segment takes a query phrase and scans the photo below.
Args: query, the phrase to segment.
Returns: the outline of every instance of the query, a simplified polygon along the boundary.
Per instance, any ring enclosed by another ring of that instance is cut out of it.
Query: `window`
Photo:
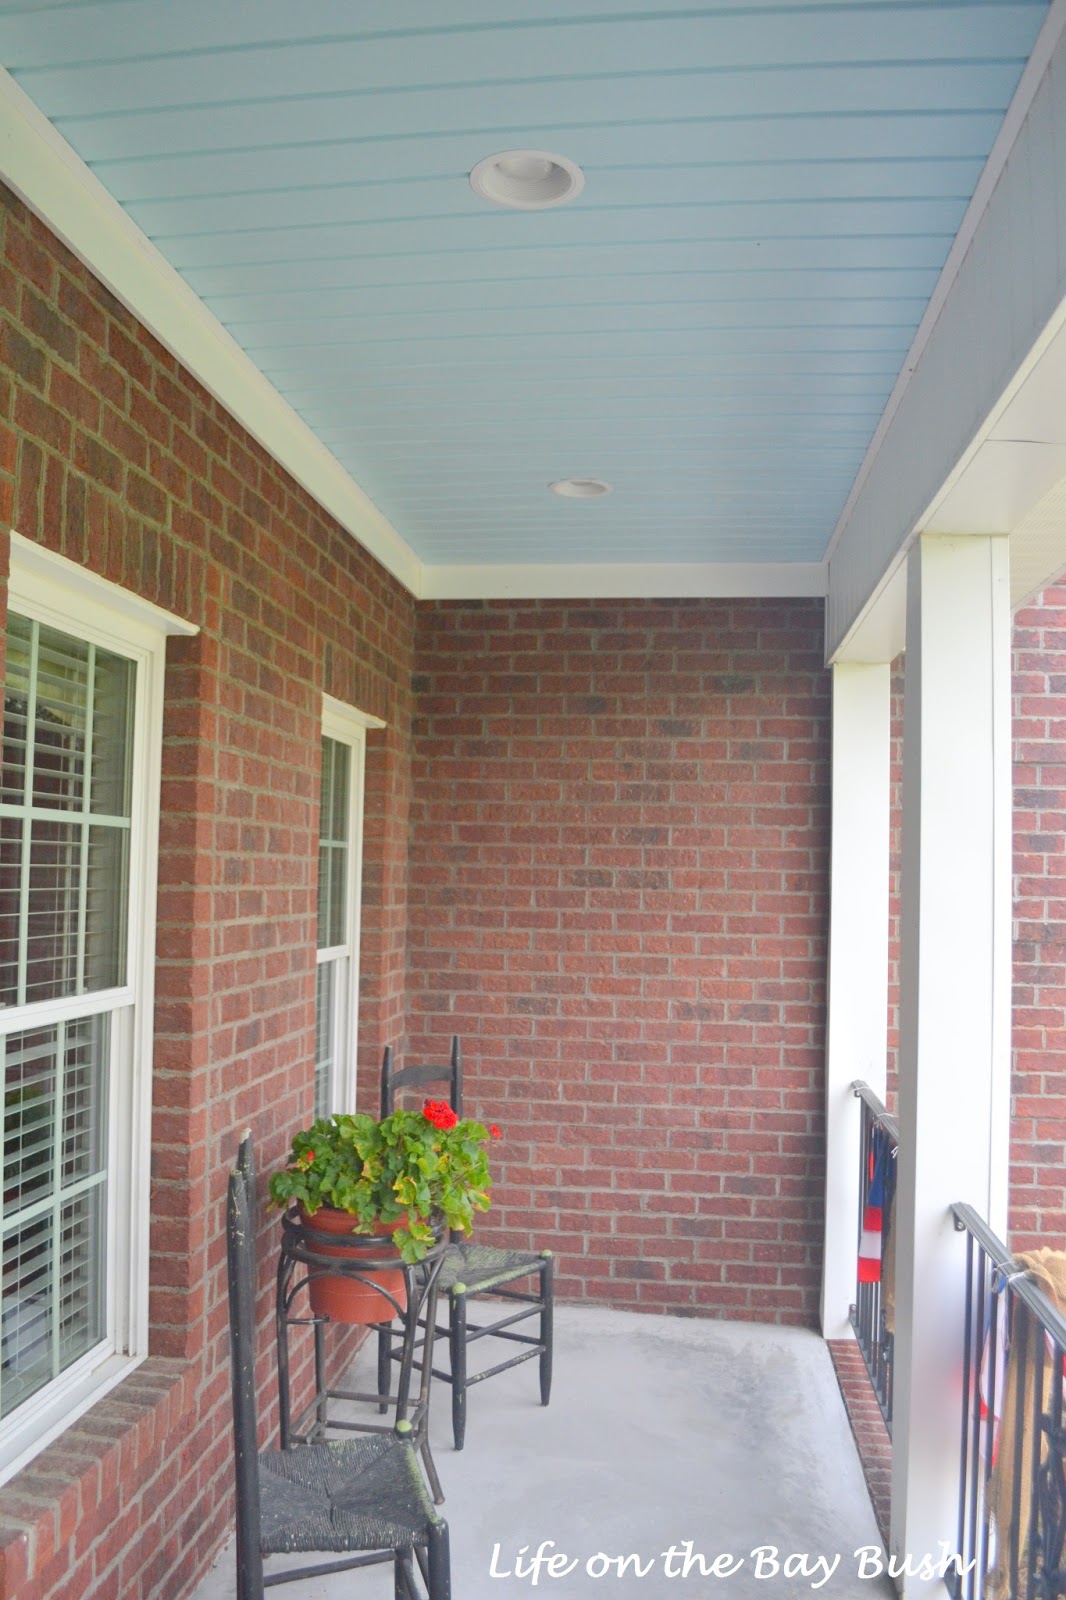
[[[323,715],[319,832],[314,1115],[318,1117],[354,1107],[359,967],[359,915],[361,888],[365,738],[367,727],[380,727],[384,724],[327,697]]]
[[[0,1038],[4,1059],[3,1187],[0,1196],[0,1478],[11,1474],[147,1352],[147,1152],[149,1139],[152,981],[163,652],[166,631],[195,631],[14,535],[7,621],[0,797]]]

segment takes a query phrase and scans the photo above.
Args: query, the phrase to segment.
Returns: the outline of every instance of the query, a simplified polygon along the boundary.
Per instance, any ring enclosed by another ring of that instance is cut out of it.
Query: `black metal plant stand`
[[[447,1246],[442,1223],[434,1228],[435,1240],[423,1260],[412,1266],[401,1261],[390,1241],[376,1236],[356,1235],[344,1240],[344,1255],[338,1254],[338,1235],[321,1233],[291,1210],[282,1217],[282,1242],[277,1274],[276,1317],[281,1445],[283,1449],[353,1433],[392,1434],[400,1423],[421,1456],[435,1503],[442,1504],[444,1497],[429,1445],[428,1426],[433,1341],[440,1273]],[[399,1376],[395,1394],[340,1388],[328,1382],[325,1329],[331,1319],[312,1310],[308,1290],[314,1280],[328,1276],[347,1278],[370,1284],[392,1305],[396,1317],[375,1327],[388,1330],[396,1338]],[[290,1331],[300,1327],[312,1329],[314,1392],[307,1404],[293,1417],[290,1372]],[[402,1269],[407,1303],[374,1280],[373,1273]],[[385,1423],[353,1418],[347,1409],[354,1404],[374,1407],[378,1415],[394,1407],[393,1419]],[[420,1323],[428,1346],[416,1362],[416,1347],[420,1341]],[[412,1395],[413,1372],[420,1372],[417,1394]]]

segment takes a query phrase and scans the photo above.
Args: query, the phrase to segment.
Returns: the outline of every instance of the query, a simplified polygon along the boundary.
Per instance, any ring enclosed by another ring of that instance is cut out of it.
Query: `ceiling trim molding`
[[[420,594],[422,568],[419,558],[331,452],[325,447],[7,72],[0,69],[0,177],[26,204],[317,502],[414,595]]]
[[[928,303],[827,546],[824,559],[830,561],[851,519],[856,505],[895,416],[911,384],[912,379],[983,218],[1066,27],[1066,0],[1054,0],[1030,55]]]
[[[727,598],[823,598],[827,591],[827,566],[822,563],[563,563],[559,564],[507,564],[423,566],[422,600],[504,599]]]

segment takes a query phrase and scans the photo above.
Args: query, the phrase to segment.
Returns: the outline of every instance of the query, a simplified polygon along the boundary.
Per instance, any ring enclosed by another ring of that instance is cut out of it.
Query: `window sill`
[[[0,1451],[0,1489],[30,1465],[52,1441],[60,1437],[81,1417],[138,1369],[145,1358],[106,1354],[106,1347],[103,1355],[91,1353],[44,1389],[43,1393],[32,1397],[9,1418],[8,1437]]]
[[[99,1520],[103,1532],[120,1491],[120,1455],[123,1482],[135,1482],[159,1439],[178,1433],[195,1403],[196,1371],[191,1362],[150,1357],[88,1409],[0,1490],[0,1595],[14,1598],[22,1587],[38,1577],[78,1528]]]

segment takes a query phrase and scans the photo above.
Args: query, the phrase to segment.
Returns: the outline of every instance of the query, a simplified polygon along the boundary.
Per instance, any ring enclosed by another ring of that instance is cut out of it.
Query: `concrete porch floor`
[[[682,1576],[687,1544],[707,1562],[726,1553],[744,1562],[724,1583],[730,1600],[811,1594],[881,1600],[895,1590],[854,1555],[862,1545],[880,1550],[879,1536],[827,1348],[817,1335],[800,1330],[562,1306],[556,1313],[555,1377],[551,1407],[539,1407],[535,1363],[524,1365],[471,1392],[466,1448],[458,1455],[451,1446],[449,1392],[444,1384],[435,1391],[432,1434],[451,1535],[453,1590],[456,1600],[503,1600],[529,1592],[566,1597],[622,1592],[654,1597],[719,1586],[695,1564]],[[277,1593],[304,1600],[392,1600],[391,1565],[282,1587]],[[232,1541],[198,1591],[194,1600],[231,1600],[236,1593]],[[563,1577],[517,1575],[545,1540],[578,1564]],[[585,1564],[601,1553],[610,1557],[637,1555],[646,1573],[638,1578],[631,1563],[624,1576]],[[811,1576],[784,1575],[758,1547],[774,1547],[781,1568],[789,1555],[807,1555]],[[370,1353],[365,1349],[357,1365],[363,1386],[372,1388]],[[840,1562],[827,1581],[817,1558]]]

